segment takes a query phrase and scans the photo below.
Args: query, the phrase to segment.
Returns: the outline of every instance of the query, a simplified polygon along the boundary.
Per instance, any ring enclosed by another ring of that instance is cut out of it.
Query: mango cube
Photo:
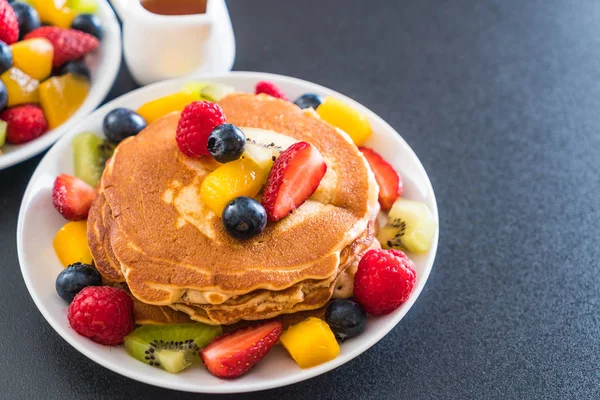
[[[84,101],[89,91],[89,83],[85,78],[71,73],[68,73],[62,76],[53,77],[47,80],[40,85],[39,94],[42,107],[50,129],[54,129],[62,124],[74,114]]]
[[[336,358],[340,351],[340,347],[335,337],[328,324],[319,318],[311,317],[291,327],[281,335],[280,341],[291,356],[301,368],[308,368],[319,365]]]
[[[88,245],[87,236],[87,221],[76,221],[65,224],[58,232],[53,241],[53,246],[57,256],[64,267],[77,262],[91,264],[93,259]]]
[[[13,54],[13,65],[34,79],[41,81],[48,77],[52,71],[52,63],[54,52],[54,48],[51,42],[44,38],[35,38],[31,39],[25,40],[16,43],[10,46]]]
[[[179,92],[161,98],[150,101],[141,106],[136,112],[143,117],[147,122],[149,124],[157,120],[161,117],[175,111],[181,111],[189,104],[196,100],[192,95],[185,92]]]
[[[317,114],[325,121],[334,126],[346,132],[357,146],[361,146],[372,134],[370,123],[365,116],[342,101],[329,95],[316,110]]]

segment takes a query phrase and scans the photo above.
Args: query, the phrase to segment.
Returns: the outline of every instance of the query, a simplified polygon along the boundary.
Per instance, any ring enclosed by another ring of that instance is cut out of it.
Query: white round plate
[[[255,391],[283,386],[308,379],[333,369],[351,360],[374,345],[400,321],[414,303],[423,288],[431,270],[437,249],[438,232],[429,253],[422,255],[409,254],[415,263],[417,270],[416,286],[409,300],[391,314],[381,317],[369,318],[365,332],[358,337],[348,340],[341,345],[341,353],[336,359],[309,369],[300,369],[279,345],[248,374],[235,380],[222,380],[210,375],[202,366],[194,366],[174,375],[139,362],[128,355],[124,348],[105,347],[79,335],[68,326],[67,305],[55,292],[55,280],[62,268],[52,248],[53,237],[65,221],[52,205],[51,192],[54,179],[60,173],[73,174],[70,140],[80,132],[87,131],[101,133],[103,117],[111,110],[117,107],[136,109],[145,102],[180,90],[185,80],[179,79],[159,83],[136,90],[117,99],[100,108],[71,129],[44,157],[33,175],[25,193],[19,216],[17,232],[18,255],[23,276],[30,293],[38,308],[50,324],[66,341],[92,360],[119,374],[156,386],[185,391],[211,393],[235,393]],[[374,134],[365,145],[373,148],[394,165],[404,178],[405,198],[423,201],[438,219],[435,196],[429,179],[421,163],[410,147],[392,127],[368,109],[347,97],[321,86],[298,79],[264,73],[232,72],[218,75],[199,76],[197,80],[217,82],[230,85],[241,91],[252,92],[255,84],[261,80],[272,80],[293,99],[304,93],[332,95],[344,100],[367,116],[373,128]]]
[[[84,102],[73,116],[63,124],[57,128],[47,132],[33,141],[19,145],[6,145],[1,148],[3,153],[0,157],[0,170],[24,161],[40,153],[49,147],[64,134],[69,131],[83,118],[96,108],[105,98],[113,84],[119,70],[121,59],[121,36],[119,24],[113,11],[107,0],[98,0],[99,9],[97,14],[103,23],[104,35],[98,50],[86,57],[86,62],[90,67],[92,78],[90,90]]]

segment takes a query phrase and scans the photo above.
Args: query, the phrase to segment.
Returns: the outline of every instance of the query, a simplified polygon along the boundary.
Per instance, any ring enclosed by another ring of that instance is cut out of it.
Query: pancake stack
[[[229,123],[239,126],[269,130],[310,143],[320,151],[328,167],[327,173],[313,196],[290,215],[278,222],[269,224],[262,234],[246,243],[234,239],[224,229],[220,218],[205,205],[199,192],[203,179],[220,165],[208,157],[197,159],[188,158],[179,151],[175,139],[179,113],[170,114],[152,124],[136,136],[127,139],[119,145],[104,172],[96,199],[89,213],[88,239],[96,266],[106,280],[127,288],[135,300],[137,323],[174,323],[189,319],[210,324],[231,324],[244,320],[261,320],[323,307],[331,298],[352,296],[354,275],[359,259],[368,249],[380,247],[374,238],[378,188],[368,164],[347,135],[319,119],[314,112],[300,109],[291,103],[268,96],[235,93],[219,101]]]

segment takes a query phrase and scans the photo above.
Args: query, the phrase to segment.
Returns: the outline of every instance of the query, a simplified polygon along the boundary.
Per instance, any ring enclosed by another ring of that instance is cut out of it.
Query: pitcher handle
[[[110,0],[117,14],[121,20],[122,21],[124,21],[125,17],[126,17],[128,5],[131,0]]]

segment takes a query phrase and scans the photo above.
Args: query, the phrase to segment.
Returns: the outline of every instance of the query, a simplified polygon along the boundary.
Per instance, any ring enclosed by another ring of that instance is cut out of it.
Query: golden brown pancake
[[[200,308],[207,313],[219,314],[211,322],[266,318],[273,313],[293,312],[297,306],[319,308],[330,298],[334,289],[333,283],[350,263],[341,260],[344,250],[365,232],[377,206],[377,186],[365,160],[346,135],[290,103],[262,95],[235,94],[227,97],[220,103],[229,121],[237,125],[268,129],[311,143],[321,152],[328,166],[328,172],[313,197],[281,222],[270,224],[262,234],[250,242],[240,242],[229,236],[223,228],[220,220],[203,202],[199,192],[202,179],[219,165],[208,158],[190,159],[179,152],[174,137],[179,115],[171,114],[154,123],[139,134],[122,142],[109,162],[102,178],[99,194],[90,211],[88,234],[92,253],[99,271],[110,280],[126,282],[134,297],[145,304]],[[247,309],[241,315],[234,309],[244,303]],[[249,298],[257,305],[248,312]],[[366,247],[374,242],[371,234]]]

